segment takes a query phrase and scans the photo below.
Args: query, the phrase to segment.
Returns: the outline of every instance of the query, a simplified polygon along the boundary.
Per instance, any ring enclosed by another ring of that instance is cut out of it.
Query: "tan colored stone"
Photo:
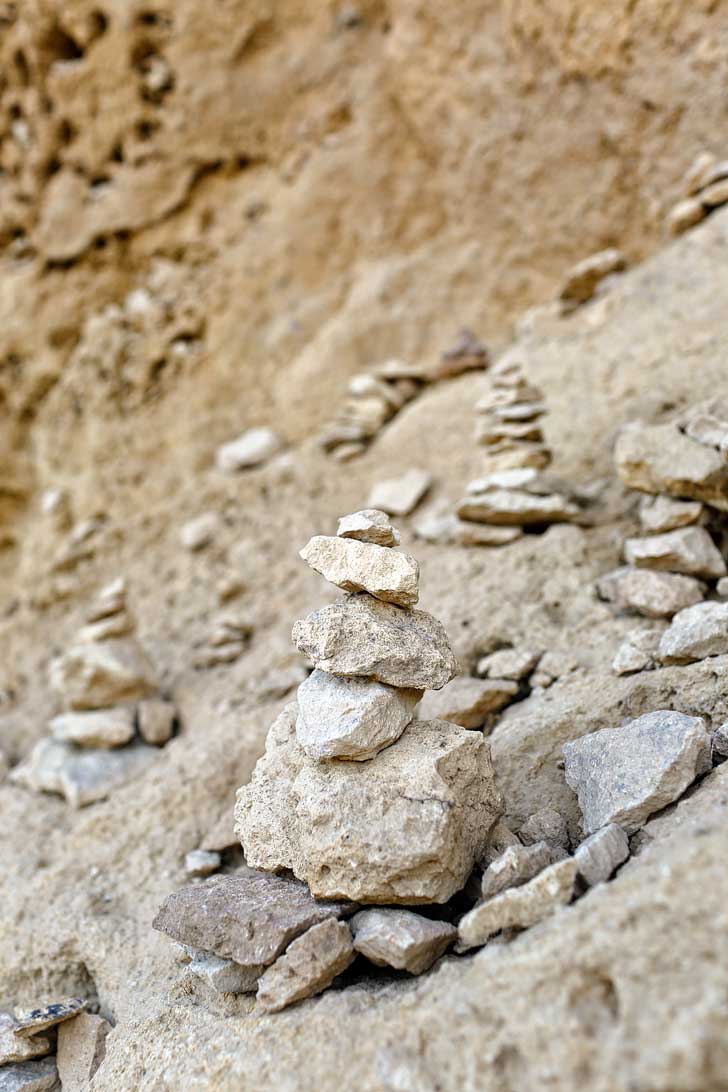
[[[117,638],[98,643],[75,645],[52,663],[50,675],[51,685],[62,697],[68,709],[100,709],[146,697],[157,685],[154,669],[141,646],[133,638]]]
[[[399,545],[400,539],[399,533],[393,526],[388,515],[378,509],[365,509],[342,517],[338,521],[337,536],[344,538],[349,538],[386,547],[393,547]]]
[[[728,457],[728,402],[724,399],[715,399],[705,404],[697,407],[687,414],[685,422],[685,431],[688,436],[707,446],[715,447],[723,455]]]
[[[728,464],[717,451],[685,435],[676,424],[647,425],[641,422],[633,422],[621,428],[616,441],[614,455],[617,472],[624,483],[630,487],[654,494],[665,493],[675,497],[705,502],[724,511],[728,510]]]
[[[724,178],[707,186],[700,191],[699,198],[705,209],[712,210],[728,202],[728,179]]]
[[[683,180],[683,192],[689,196],[696,194],[713,180],[712,173],[717,163],[717,157],[712,153],[703,150],[695,157]]]
[[[188,967],[190,973],[205,983],[216,992],[236,994],[255,992],[262,971],[261,967],[243,967],[233,960],[221,958],[208,952],[197,951],[191,948],[185,948],[190,957]]]
[[[280,438],[272,429],[265,427],[251,428],[236,439],[221,446],[216,453],[216,466],[222,473],[233,473],[258,466],[266,462],[281,450],[282,442]]]
[[[355,958],[350,929],[347,923],[330,919],[314,926],[291,943],[287,949],[261,977],[258,984],[257,999],[263,1011],[276,1012],[296,1002],[315,995],[326,989],[340,973],[344,971]]]
[[[0,1092],[56,1092],[59,1086],[57,1082],[58,1074],[55,1057],[49,1057],[17,1064],[9,1065],[0,1069]]]
[[[419,564],[411,555],[371,543],[333,536],[318,536],[313,537],[298,554],[312,568],[330,582],[349,592],[365,591],[379,600],[405,607],[415,606],[419,596]]]
[[[720,602],[704,602],[689,607],[677,613],[661,638],[658,650],[658,659],[664,663],[685,663],[728,653],[728,603]]]
[[[689,197],[677,203],[669,212],[667,218],[667,226],[671,234],[678,235],[683,233],[703,220],[706,214],[705,208],[701,200],[695,197]]]
[[[214,512],[205,512],[184,524],[180,532],[180,541],[182,546],[191,552],[199,551],[210,545],[221,530],[222,522],[218,513]]]
[[[493,489],[482,493],[468,496],[461,500],[456,507],[457,515],[462,519],[478,522],[521,526],[565,522],[577,518],[580,510],[561,494],[538,495],[513,489]]]
[[[457,676],[439,691],[430,691],[426,693],[420,705],[419,714],[423,720],[442,720],[451,722],[468,729],[480,728],[485,722],[489,715],[499,712],[515,698],[519,689],[518,683],[511,680],[490,678],[485,680],[464,676]]]
[[[624,256],[618,249],[610,248],[589,256],[575,265],[566,276],[560,292],[560,299],[566,303],[576,306],[585,302],[592,298],[599,283],[608,275],[624,270],[627,261]]]
[[[106,1049],[106,1039],[111,1029],[109,1022],[99,1015],[84,1013],[61,1025],[58,1036],[57,1066],[63,1092],[87,1092],[89,1084],[104,1058]]]
[[[427,918],[406,909],[379,908],[360,911],[351,919],[351,927],[354,937],[354,948],[376,966],[389,966],[415,975],[423,973],[439,958],[454,941],[457,935],[457,929],[448,923]]]
[[[139,733],[144,742],[156,746],[160,746],[166,743],[172,737],[176,715],[176,707],[173,702],[151,698],[139,702],[137,710]]]
[[[0,1067],[29,1060],[50,1053],[51,1047],[49,1040],[40,1035],[29,1038],[24,1038],[14,1033],[18,1025],[12,1014],[0,1011]]]
[[[589,887],[608,880],[619,865],[629,857],[629,841],[624,831],[620,826],[611,823],[602,827],[582,842],[574,852],[574,857],[580,876]]]
[[[612,603],[619,610],[631,610],[649,618],[668,618],[702,600],[706,590],[705,585],[693,577],[644,569],[637,569],[624,566],[604,575],[596,582],[596,590],[600,598]]]
[[[112,638],[128,636],[135,630],[135,621],[126,610],[122,609],[115,613],[92,623],[88,623],[79,630],[76,636],[76,643],[83,644],[94,643],[108,640]]]
[[[134,736],[134,716],[132,707],[121,706],[116,708],[96,711],[67,713],[59,715],[52,719],[49,726],[52,736],[57,740],[85,747],[103,747],[110,748],[122,746],[129,742]]]
[[[517,647],[500,649],[479,659],[476,671],[479,677],[490,677],[520,681],[529,675],[536,666],[542,655],[541,651],[528,648]]]
[[[116,789],[127,783],[143,771],[156,755],[157,751],[140,743],[113,749],[82,748],[50,738],[43,738],[36,744],[27,760],[12,770],[9,776],[13,782],[38,792],[57,793],[65,797],[72,807],[79,808],[106,798]]]
[[[415,509],[432,485],[432,476],[427,470],[413,468],[397,478],[379,482],[373,486],[369,496],[368,507],[379,509],[390,515],[401,516],[407,515]]]
[[[703,505],[698,502],[678,500],[667,496],[658,495],[654,497],[646,497],[641,503],[639,513],[640,522],[644,531],[650,534],[656,534],[673,530],[677,528],[698,523],[704,511]]]
[[[623,545],[624,557],[628,564],[652,570],[674,572],[706,579],[716,579],[726,574],[726,564],[707,530],[702,527],[690,526],[642,538],[628,538]]]

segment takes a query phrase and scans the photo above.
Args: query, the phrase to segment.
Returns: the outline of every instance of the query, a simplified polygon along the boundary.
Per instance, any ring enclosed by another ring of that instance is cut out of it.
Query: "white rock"
[[[598,830],[579,845],[574,855],[579,874],[588,886],[593,886],[609,879],[619,865],[629,857],[629,841],[625,832],[620,826],[610,823]]]
[[[481,890],[483,899],[491,898],[508,889],[519,886],[529,881],[541,871],[554,862],[554,850],[547,842],[538,842],[527,846],[518,844],[509,846],[501,855],[494,859],[483,874]]]
[[[686,663],[728,653],[728,603],[711,601],[697,604],[677,613],[661,639],[658,651],[658,657],[662,663]]]
[[[206,512],[183,525],[180,534],[180,541],[183,547],[192,552],[200,550],[209,545],[220,532],[222,525],[221,517],[215,512]]]
[[[299,687],[296,732],[299,743],[310,757],[316,759],[346,758],[360,761],[367,760],[398,739],[411,720],[423,692],[418,689],[396,688],[368,679],[338,677],[316,669]]]
[[[326,579],[346,591],[353,592],[365,591],[383,601],[406,607],[414,606],[418,600],[419,590],[419,565],[411,555],[371,543],[332,536],[314,536],[300,552],[299,556]]]
[[[157,685],[154,670],[142,647],[133,638],[117,638],[98,643],[80,644],[72,647],[52,663],[50,677],[52,687],[61,694],[69,709],[99,709],[142,698],[155,689]]]
[[[379,482],[372,488],[367,507],[383,510],[386,514],[403,516],[411,513],[430,488],[432,484],[432,477],[430,473],[422,469],[413,468],[398,478]]]
[[[537,469],[530,467],[524,467],[498,471],[481,478],[475,479],[468,483],[466,490],[469,495],[484,493],[491,489],[523,489],[533,485],[538,481],[540,475]]]
[[[234,473],[241,470],[257,466],[265,462],[278,452],[282,446],[282,440],[271,428],[259,427],[248,430],[235,440],[229,442],[221,446],[217,451],[216,460],[217,469],[225,473]]]
[[[385,908],[360,911],[351,919],[351,927],[354,937],[354,948],[377,966],[389,966],[415,974],[421,974],[431,966],[457,938],[457,929],[448,923],[427,918],[406,909]]]
[[[139,733],[143,741],[151,745],[160,746],[166,743],[172,737],[176,712],[176,706],[171,702],[160,699],[145,699],[139,703],[137,709]]]
[[[685,501],[672,498],[668,496],[659,495],[654,497],[647,497],[641,502],[639,513],[640,523],[645,531],[651,534],[661,533],[681,527],[698,523],[704,511],[704,506],[696,501]]]
[[[613,671],[617,674],[624,675],[654,667],[656,662],[657,651],[661,637],[661,631],[645,629],[636,631],[627,635],[617,652],[612,664]]]
[[[514,489],[498,489],[492,488],[485,492],[467,496],[458,503],[456,509],[457,515],[462,519],[477,522],[522,526],[570,521],[578,517],[579,509],[566,497],[560,494],[541,495]]]
[[[135,744],[114,750],[82,748],[46,737],[37,743],[26,761],[11,771],[10,780],[32,790],[61,794],[74,807],[78,808],[105,798],[116,788],[126,783],[139,774],[157,753],[155,749],[141,744]]]
[[[219,870],[222,858],[219,852],[201,849],[197,849],[187,853],[185,857],[185,872],[191,877],[207,876]]]
[[[518,695],[519,686],[515,681],[502,679],[478,679],[465,676],[457,676],[439,691],[429,691],[422,700],[419,713],[423,720],[432,720],[439,719],[451,722],[472,730],[481,727],[489,715],[498,712],[511,702]]]
[[[54,739],[88,747],[101,747],[112,748],[122,746],[129,742],[134,736],[134,717],[132,708],[123,706],[99,711],[68,713],[57,716],[51,720],[49,728]]]
[[[625,566],[604,575],[595,583],[598,597],[613,603],[618,610],[632,610],[646,617],[656,618],[669,617],[701,601],[706,591],[705,585],[695,578],[674,573],[659,572],[647,569],[637,569]]]
[[[721,399],[716,399],[706,404],[696,407],[694,411],[688,414],[685,424],[685,430],[687,435],[703,444],[716,448],[723,456],[728,456],[728,403]]]
[[[641,538],[628,538],[624,544],[624,556],[627,563],[637,567],[660,571],[674,572],[713,580],[726,574],[726,564],[708,532],[703,527],[689,526]]]
[[[510,679],[518,681],[528,676],[536,666],[543,652],[527,648],[504,648],[480,658],[477,665],[476,672],[478,676]]]
[[[386,547],[398,546],[400,540],[400,534],[392,525],[388,515],[384,512],[376,509],[364,509],[340,518],[338,522],[337,536],[344,538],[349,538]]]
[[[104,1058],[106,1046],[106,1039],[111,1029],[109,1022],[100,1016],[84,1012],[73,1019],[59,1026],[57,1062],[62,1092],[88,1092],[89,1084]]]
[[[29,1060],[50,1053],[51,1047],[49,1040],[39,1035],[32,1038],[24,1038],[15,1034],[15,1030],[18,1025],[12,1014],[0,1011],[0,1067]]]

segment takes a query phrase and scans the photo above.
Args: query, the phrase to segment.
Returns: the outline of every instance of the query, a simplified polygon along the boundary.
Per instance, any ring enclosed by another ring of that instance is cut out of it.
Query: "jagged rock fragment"
[[[72,807],[79,808],[106,798],[113,790],[125,784],[139,774],[158,753],[155,749],[139,743],[112,750],[84,748],[50,738],[44,738],[35,745],[28,759],[12,771],[10,777],[12,781],[32,790],[61,794]]]
[[[126,610],[122,610],[107,617],[85,625],[79,630],[76,636],[76,643],[85,644],[106,641],[112,638],[123,637],[133,632],[135,625],[134,619]]]
[[[716,579],[726,574],[726,564],[708,532],[703,527],[690,526],[641,538],[628,538],[624,544],[624,557],[628,563],[639,568],[679,573],[706,579]]]
[[[457,929],[449,923],[426,918],[419,914],[403,909],[386,908],[359,911],[351,920],[351,927],[354,937],[354,948],[376,966],[388,966],[417,975],[428,969],[454,941],[457,935]]]
[[[316,669],[299,687],[296,732],[299,743],[310,757],[316,759],[340,758],[361,761],[369,759],[399,738],[411,720],[423,692],[418,689],[396,688],[368,679],[338,677]]]
[[[0,1092],[54,1092],[57,1088],[58,1071],[56,1065],[56,1059],[50,1057],[0,1068]]]
[[[657,534],[698,523],[704,511],[703,505],[696,501],[684,501],[665,496],[660,495],[653,497],[646,497],[641,503],[639,513],[640,522],[645,532],[652,534]]]
[[[393,547],[398,545],[400,541],[400,534],[392,525],[388,515],[384,512],[376,509],[369,508],[341,517],[338,522],[337,536],[344,538],[349,538],[386,547]]]
[[[444,628],[440,622],[426,612],[406,609],[374,599],[367,595],[354,595],[343,598],[294,623],[292,636],[295,646],[320,669],[340,676],[365,676],[393,686],[421,689],[439,689],[453,677],[457,666]]]
[[[593,886],[609,879],[619,865],[629,857],[629,841],[625,832],[620,826],[610,823],[598,830],[579,845],[574,854],[579,874],[588,886]]]
[[[700,191],[700,200],[704,208],[711,210],[720,206],[728,202],[728,179],[724,179],[710,184]]]
[[[728,402],[724,399],[714,399],[707,403],[694,407],[686,416],[684,427],[687,435],[703,444],[716,448],[723,456],[728,456]]]
[[[728,756],[728,721],[719,726],[714,732],[712,736],[712,744],[714,752],[723,757]]]
[[[208,876],[217,871],[221,865],[221,853],[210,850],[198,849],[187,853],[185,857],[185,872],[192,877],[203,877]]]
[[[366,591],[377,599],[405,607],[415,606],[419,595],[419,564],[411,555],[371,543],[331,536],[313,536],[298,555],[313,569],[329,581],[348,592]]]
[[[457,676],[439,691],[428,691],[422,700],[420,707],[421,719],[432,720],[438,719],[448,721],[469,729],[481,728],[489,715],[498,712],[511,702],[518,694],[519,686],[515,681],[504,679],[478,679],[465,676]]]
[[[207,952],[190,950],[192,958],[188,966],[190,972],[217,992],[234,994],[254,992],[264,968],[263,966],[244,967],[230,959],[225,959]]]
[[[677,424],[648,425],[638,421],[625,425],[618,434],[614,453],[616,468],[621,479],[627,486],[653,494],[665,493],[675,497],[702,501],[724,511],[728,511],[728,463],[718,451],[691,438],[681,431]]]
[[[626,636],[616,654],[612,664],[612,670],[620,676],[655,667],[662,630],[646,628],[634,631]]]
[[[432,483],[432,476],[427,470],[414,468],[397,478],[379,482],[372,488],[369,498],[368,507],[381,510],[390,515],[404,516],[412,512],[430,488]]]
[[[269,427],[251,428],[236,439],[221,446],[216,453],[216,467],[224,473],[234,473],[244,469],[255,467],[267,461],[281,450],[282,444],[280,437]]]
[[[110,1023],[101,1016],[83,1012],[73,1020],[60,1025],[58,1038],[57,1066],[63,1092],[87,1092],[89,1084],[104,1058],[106,1047],[106,1038],[111,1029]]]
[[[705,585],[693,577],[625,566],[604,575],[596,581],[596,590],[600,598],[612,603],[619,610],[632,610],[649,618],[669,618],[688,607],[701,602],[705,593]]]
[[[176,715],[176,708],[174,703],[161,699],[152,698],[141,701],[137,708],[139,733],[143,741],[151,745],[160,746],[166,743],[172,737]]]
[[[480,658],[477,665],[476,672],[480,677],[488,677],[514,680],[519,681],[527,677],[533,670],[541,657],[542,652],[527,648],[504,648]]]
[[[220,516],[215,512],[206,512],[184,524],[180,532],[180,541],[183,547],[192,552],[200,551],[211,543],[219,533],[222,526]]]
[[[18,1024],[12,1014],[5,1012],[0,1012],[0,1067],[29,1060],[50,1053],[51,1047],[49,1040],[39,1035],[32,1038],[25,1038],[15,1034]]]
[[[560,300],[570,308],[586,302],[592,298],[599,283],[607,276],[623,270],[626,266],[626,259],[620,251],[614,248],[609,248],[589,256],[576,264],[567,274],[560,292]]]
[[[268,1012],[279,1011],[291,1004],[319,993],[328,987],[338,975],[346,969],[355,957],[350,929],[347,923],[330,919],[311,928],[291,943],[286,951],[261,977],[258,984],[257,999],[261,1007]]]
[[[628,834],[634,833],[650,815],[676,800],[695,779],[710,767],[710,739],[703,719],[668,710],[658,710],[639,717],[619,727],[603,729],[564,744],[565,774],[567,782],[577,792],[585,831],[590,834],[609,823],[619,824]]]
[[[561,849],[567,849],[569,842],[567,824],[563,815],[554,808],[546,806],[531,814],[521,827],[519,831],[520,840],[525,844],[530,845],[545,841],[549,846]]]
[[[37,1008],[16,1012],[15,1018],[16,1022],[15,1034],[21,1037],[27,1037],[34,1036],[75,1017],[86,1010],[89,1004],[86,999],[74,997],[70,997]]]
[[[658,650],[658,658],[663,663],[686,663],[728,653],[728,603],[711,601],[697,604],[681,611],[674,616],[670,625],[661,638]]]
[[[537,842],[531,845],[516,844],[506,848],[502,854],[494,859],[483,874],[481,891],[483,899],[491,898],[510,888],[520,886],[529,881],[541,871],[555,861],[554,849],[547,842]]]
[[[99,643],[75,645],[51,664],[51,684],[61,695],[69,709],[100,709],[146,697],[157,686],[154,670],[141,646],[133,638],[118,638]]]
[[[121,706],[99,711],[67,713],[56,716],[50,721],[50,730],[54,739],[87,747],[115,748],[127,744],[134,736],[134,717],[132,708]]]

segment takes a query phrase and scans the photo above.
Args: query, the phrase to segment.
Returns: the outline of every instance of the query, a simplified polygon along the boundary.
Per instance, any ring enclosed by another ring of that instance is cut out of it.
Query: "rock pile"
[[[51,664],[50,683],[60,696],[65,710],[50,721],[50,737],[38,742],[27,761],[12,771],[13,781],[35,790],[62,794],[74,808],[105,798],[111,790],[129,780],[154,757],[155,751],[172,737],[176,712],[173,704],[158,697],[158,686],[152,665],[135,635],[135,623],[127,608],[125,582],[120,578],[102,590],[87,615],[87,619],[71,647]]]
[[[67,998],[35,1009],[14,1013],[0,1011],[0,1089],[4,1092],[53,1092],[60,1087],[66,1092],[84,1092],[104,1057],[106,1037],[111,1025],[102,1017],[87,1012],[88,1002],[79,998]]]
[[[703,152],[695,160],[687,172],[683,181],[683,195],[676,205],[672,207],[667,216],[667,226],[671,234],[681,234],[701,221],[717,208],[728,202],[728,161],[720,161],[713,153]]]

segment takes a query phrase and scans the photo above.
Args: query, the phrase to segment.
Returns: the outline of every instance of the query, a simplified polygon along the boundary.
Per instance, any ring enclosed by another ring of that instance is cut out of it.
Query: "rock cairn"
[[[703,152],[698,155],[686,174],[682,186],[682,197],[670,210],[667,216],[667,227],[671,234],[680,234],[699,223],[712,212],[728,202],[728,160],[719,161],[713,153]]]
[[[638,422],[627,425],[618,436],[615,452],[617,472],[624,483],[646,494],[639,507],[641,534],[627,537],[622,546],[624,564],[598,580],[596,593],[620,611],[634,612],[650,619],[675,619],[666,632],[659,625],[640,629],[627,636],[612,665],[619,675],[644,670],[663,662],[683,662],[716,653],[704,649],[728,649],[728,642],[720,638],[721,625],[728,616],[728,604],[713,601],[726,574],[725,552],[728,499],[728,406],[715,401],[690,409],[670,424],[651,426]]]
[[[135,622],[127,607],[125,582],[120,578],[102,590],[87,614],[86,622],[70,648],[51,664],[50,684],[60,696],[64,709],[50,721],[50,737],[40,740],[27,761],[12,772],[12,780],[35,790],[62,794],[74,808],[105,798],[111,790],[134,776],[174,734],[175,706],[160,697],[154,669],[135,634]]]

